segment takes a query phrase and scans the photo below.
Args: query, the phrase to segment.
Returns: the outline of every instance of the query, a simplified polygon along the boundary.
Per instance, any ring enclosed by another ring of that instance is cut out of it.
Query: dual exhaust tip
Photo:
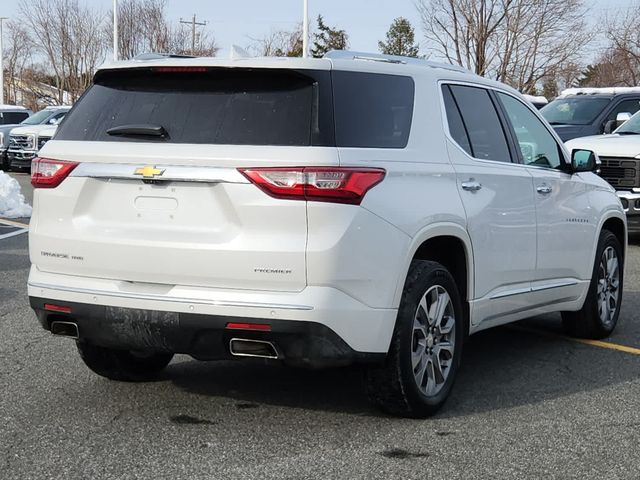
[[[79,339],[79,331],[77,323],[66,321],[52,321],[50,325],[50,329],[51,333],[55,335],[62,336],[75,339]]]
[[[280,358],[278,351],[273,343],[269,341],[237,338],[232,338],[229,343],[229,348],[230,352],[233,356],[262,358],[269,359],[276,359]],[[61,336],[74,339],[79,339],[79,331],[77,323],[66,321],[52,321],[50,325],[50,330],[53,335]]]
[[[273,343],[269,341],[237,338],[232,338],[229,343],[229,348],[230,352],[233,356],[262,358],[269,359],[276,359],[280,358],[278,351]]]

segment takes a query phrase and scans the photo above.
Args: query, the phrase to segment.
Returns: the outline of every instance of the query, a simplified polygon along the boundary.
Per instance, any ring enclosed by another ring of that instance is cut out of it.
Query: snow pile
[[[0,169],[0,217],[11,218],[30,217],[32,212],[32,207],[27,204],[21,191],[19,183],[14,179],[2,171]]]

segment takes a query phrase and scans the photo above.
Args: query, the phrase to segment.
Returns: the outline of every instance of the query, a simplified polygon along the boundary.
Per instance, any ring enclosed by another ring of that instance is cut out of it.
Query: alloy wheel
[[[416,383],[420,391],[425,395],[429,397],[437,395],[445,384],[450,372],[453,361],[455,342],[455,314],[451,297],[445,288],[439,285],[434,285],[426,291],[418,305],[414,316],[412,340],[412,367]]]
[[[603,252],[600,261],[598,272],[597,297],[599,317],[605,327],[610,327],[615,317],[619,301],[620,273],[618,256],[614,248],[609,245]]]

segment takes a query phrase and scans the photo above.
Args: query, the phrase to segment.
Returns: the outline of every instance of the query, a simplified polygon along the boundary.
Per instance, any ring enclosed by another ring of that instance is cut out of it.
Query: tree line
[[[640,81],[640,32],[635,23],[640,14],[640,2],[628,8],[611,11],[597,22],[586,22],[595,15],[584,0],[415,0],[423,36],[422,46],[417,43],[414,27],[406,18],[399,17],[393,20],[384,38],[378,42],[378,51],[387,54],[429,58],[460,65],[478,74],[504,82],[525,93],[555,96],[561,89],[571,86],[637,86]],[[20,20],[8,21],[5,38],[5,98],[7,102],[15,101],[19,91],[23,93],[23,102],[32,108],[48,103],[74,102],[87,87],[97,66],[110,55],[113,28],[111,11],[93,8],[84,0],[22,0],[19,7]],[[127,59],[145,52],[166,52],[214,57],[219,50],[212,32],[208,27],[198,27],[194,50],[191,27],[169,19],[166,12],[167,0],[119,0],[118,23],[119,58]],[[301,24],[289,30],[274,30],[260,38],[248,38],[247,50],[256,55],[273,56],[302,56],[302,28]],[[315,20],[311,35],[311,54],[319,58],[329,51],[349,48],[349,35],[345,29],[328,24],[320,14]]]
[[[78,0],[22,0],[19,6],[19,19],[7,22],[4,57],[5,81],[5,102],[13,103],[21,92],[25,105],[33,109],[39,109],[44,104],[60,104],[74,102],[91,83],[93,72],[110,55],[113,42],[113,11],[89,7],[89,2]],[[118,32],[119,58],[128,59],[145,52],[166,52],[204,56],[215,56],[218,50],[215,39],[209,30],[198,29],[194,50],[192,47],[192,34],[190,26],[170,21],[166,13],[167,0],[118,0]]]

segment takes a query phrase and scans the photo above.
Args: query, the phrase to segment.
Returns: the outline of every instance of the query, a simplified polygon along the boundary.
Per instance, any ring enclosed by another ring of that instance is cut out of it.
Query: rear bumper
[[[348,363],[367,354],[387,354],[398,310],[371,308],[342,292],[330,287],[306,287],[302,292],[273,292],[143,284],[48,273],[42,272],[32,266],[29,279],[28,292],[35,312],[43,312],[44,302],[72,306],[72,316],[78,317],[81,339],[103,342],[108,341],[111,347],[133,348],[141,342],[148,347],[166,345],[169,350],[201,357],[220,358],[220,338],[224,338],[224,327],[228,321],[266,323],[272,326],[272,332],[293,332],[308,339],[297,343],[301,351],[310,352],[324,344],[319,338],[330,339],[335,351]],[[208,337],[216,338],[210,354],[206,354],[201,345]],[[126,319],[136,326],[128,329],[126,338],[117,336],[128,325],[118,318]],[[38,313],[40,319],[48,330],[48,314]],[[175,339],[175,343],[166,344],[167,339]],[[209,334],[194,334],[194,329]],[[258,331],[255,335],[268,335]]]
[[[65,302],[65,306],[71,308],[71,313],[52,312],[45,309],[45,305],[57,301],[42,298],[30,297],[30,303],[43,327],[49,331],[53,321],[64,321],[76,323],[78,327],[79,340],[106,347],[126,349],[189,354],[195,358],[203,360],[217,360],[235,358],[230,352],[230,339],[256,340],[267,341],[274,345],[279,359],[290,365],[318,368],[347,365],[355,363],[372,363],[384,361],[385,354],[355,352],[334,332],[326,326],[312,322],[264,319],[253,319],[252,322],[269,325],[271,331],[255,331],[227,328],[227,324],[247,322],[247,318],[145,310]]]

